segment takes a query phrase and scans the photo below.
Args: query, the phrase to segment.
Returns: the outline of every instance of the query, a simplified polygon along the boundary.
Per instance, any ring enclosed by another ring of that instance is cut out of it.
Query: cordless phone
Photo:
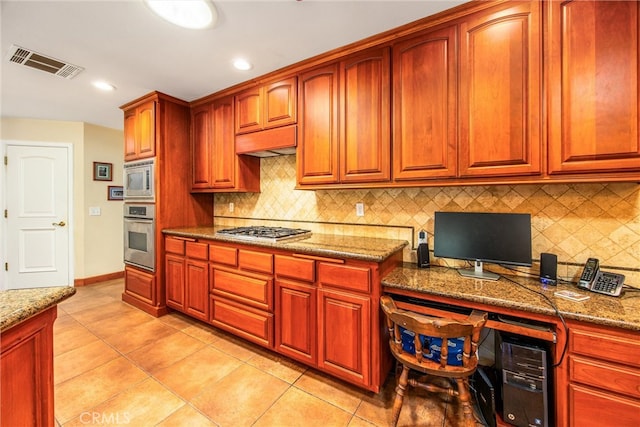
[[[611,296],[619,296],[621,293],[625,277],[624,275],[615,273],[600,271],[599,268],[599,260],[594,258],[589,258],[586,263],[578,283],[579,288],[590,290],[590,291]]]

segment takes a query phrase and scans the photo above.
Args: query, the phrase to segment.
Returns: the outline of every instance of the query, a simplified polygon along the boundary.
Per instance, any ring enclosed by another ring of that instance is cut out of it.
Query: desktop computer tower
[[[499,374],[502,402],[502,417],[505,422],[518,427],[547,427],[553,425],[550,418],[551,396],[549,384],[553,384],[550,379],[549,352],[544,343],[524,339],[518,336],[514,336],[501,333],[496,339],[496,366]]]

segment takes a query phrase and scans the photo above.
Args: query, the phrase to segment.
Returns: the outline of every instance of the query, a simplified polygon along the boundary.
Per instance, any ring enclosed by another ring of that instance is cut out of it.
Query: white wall
[[[69,122],[14,118],[2,118],[0,122],[0,139],[7,140],[72,143],[74,152],[74,180],[73,189],[74,195],[74,278],[81,279],[122,271],[124,267],[122,259],[123,249],[123,237],[122,201],[107,201],[107,185],[122,185],[123,143],[123,131],[77,122]],[[113,163],[113,182],[93,181],[93,161]],[[90,206],[101,207],[102,215],[98,217],[88,216]]]

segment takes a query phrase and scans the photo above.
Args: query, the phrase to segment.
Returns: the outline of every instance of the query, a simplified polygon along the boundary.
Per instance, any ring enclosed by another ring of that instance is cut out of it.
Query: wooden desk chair
[[[478,362],[477,349],[481,331],[487,319],[487,313],[474,310],[464,322],[450,319],[431,317],[398,308],[390,296],[382,296],[380,302],[386,316],[390,337],[389,342],[392,354],[403,367],[397,384],[392,416],[393,427],[397,426],[407,384],[432,392],[445,393],[459,398],[463,406],[466,426],[475,426],[468,379],[475,372]],[[443,387],[428,382],[434,377],[444,377],[454,380],[457,387]],[[409,379],[410,369],[427,374],[417,379]]]

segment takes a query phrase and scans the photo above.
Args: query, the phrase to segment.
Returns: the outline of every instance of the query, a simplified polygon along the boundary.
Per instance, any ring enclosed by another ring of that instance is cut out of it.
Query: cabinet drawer
[[[371,293],[370,269],[366,268],[332,264],[320,262],[318,266],[318,281],[322,286],[327,285],[334,287],[366,293]]]
[[[220,295],[233,300],[238,301],[263,310],[273,311],[273,279],[262,277],[255,275],[245,275],[234,272],[213,268],[212,290],[214,294]]]
[[[636,369],[617,366],[610,364],[574,356],[570,357],[570,380],[573,381],[615,392],[640,399],[640,370]]]
[[[274,340],[273,326],[274,322],[273,315],[255,310],[250,310],[240,304],[220,298],[211,295],[211,323],[216,326],[229,331],[237,335],[249,340],[268,347],[273,348]]]
[[[165,239],[165,252],[169,253],[173,253],[179,255],[185,255],[185,241],[183,240],[169,237]]]
[[[275,272],[278,277],[287,277],[309,282],[315,282],[315,261],[313,260],[296,258],[287,256],[275,255]]]
[[[273,273],[273,254],[241,249],[239,251],[239,267],[243,269],[261,272],[271,274]]]
[[[588,330],[570,328],[570,352],[577,353],[605,360],[609,362],[620,362],[640,368],[640,359],[637,354],[640,354],[640,340],[610,334],[606,334]]]
[[[640,413],[640,402],[634,399],[624,398],[614,394],[604,393],[585,387],[573,384],[569,384],[569,397],[570,403],[569,414],[570,426],[573,427],[615,425],[617,427],[636,427],[638,424],[638,413]]]
[[[224,246],[213,245],[209,245],[209,259],[213,262],[217,263],[236,267],[238,262],[237,251],[238,249]]]
[[[125,293],[132,295],[141,300],[149,304],[155,304],[155,276],[137,270],[126,268],[125,271]]]
[[[186,244],[186,253],[187,257],[191,258],[204,260],[208,260],[208,244],[204,243],[195,242],[191,242],[187,241]]]

